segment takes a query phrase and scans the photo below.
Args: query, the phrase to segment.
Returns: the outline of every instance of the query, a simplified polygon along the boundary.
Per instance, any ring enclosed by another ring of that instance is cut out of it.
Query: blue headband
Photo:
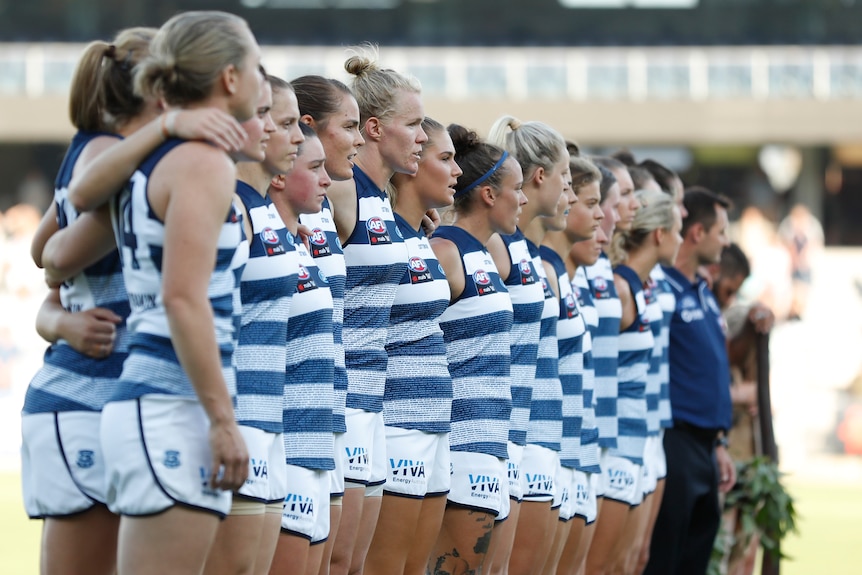
[[[499,160],[484,174],[470,185],[455,193],[456,197],[460,196],[479,186],[492,176],[502,165],[509,155],[507,151],[504,150]]]

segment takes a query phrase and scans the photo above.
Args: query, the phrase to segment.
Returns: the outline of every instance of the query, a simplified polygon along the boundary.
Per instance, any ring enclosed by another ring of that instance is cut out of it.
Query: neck
[[[543,239],[547,232],[542,220],[542,218],[536,217],[531,220],[526,226],[521,228],[526,238],[536,245],[541,244]]]
[[[266,195],[271,179],[271,175],[267,173],[262,164],[257,162],[240,162],[236,164],[237,179],[248,184],[256,190],[262,197]]]
[[[373,144],[367,142],[364,146],[360,147],[355,160],[356,165],[372,180],[379,189],[385,190],[386,185],[394,174],[394,170],[387,166],[385,162],[376,149]]]
[[[418,193],[408,184],[404,184],[401,189],[398,190],[396,206],[394,208],[395,212],[407,221],[413,230],[419,230],[424,216],[429,207],[421,203]]]
[[[527,186],[527,182],[525,182],[523,192],[529,200],[528,202],[521,207],[521,214],[519,218],[520,223],[519,225],[520,229],[524,230],[528,228],[529,224],[537,217],[537,202],[533,199],[537,192],[537,188]]]
[[[296,235],[299,221],[299,214],[293,208],[288,200],[287,190],[281,190],[270,195],[276,209],[288,230],[294,235]]]
[[[570,278],[574,278],[574,271],[577,266],[568,255],[572,245],[566,236],[564,231],[547,231],[542,240],[542,245],[551,249],[560,256],[563,260]]]
[[[625,262],[627,266],[634,270],[643,283],[649,278],[650,273],[655,266],[658,260],[657,255],[653,249],[642,249],[637,251],[630,253]]]
[[[681,246],[674,264],[674,267],[688,279],[692,282],[696,280],[698,265],[698,260],[696,254],[691,246],[685,243]]]
[[[469,213],[467,214],[457,214],[456,219],[453,225],[465,230],[475,237],[484,247],[488,242],[495,232],[491,227],[484,214],[478,213]]]

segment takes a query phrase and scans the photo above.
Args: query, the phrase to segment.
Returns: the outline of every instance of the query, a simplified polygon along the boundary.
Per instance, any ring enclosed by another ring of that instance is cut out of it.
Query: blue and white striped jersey
[[[327,197],[324,201],[321,211],[315,214],[300,214],[299,222],[311,228],[310,252],[321,274],[326,276],[333,302],[333,312],[332,316],[334,347],[334,391],[333,428],[336,433],[346,432],[345,409],[348,386],[343,339],[344,297],[346,277],[346,268],[344,255],[331,209],[331,205]]]
[[[583,358],[582,362],[583,366],[583,413],[580,446],[577,469],[586,473],[601,473],[600,460],[599,431],[597,426],[595,388],[595,368],[593,358],[593,334],[597,332],[599,323],[599,318],[587,277],[585,268],[581,265],[576,271],[572,286],[578,307],[587,329],[583,337],[582,348]]]
[[[452,382],[446,357],[446,347],[438,319],[449,305],[450,291],[447,279],[425,235],[414,229],[397,213],[396,222],[403,235],[408,254],[408,261],[391,310],[386,347],[388,358],[387,376],[383,402],[383,418],[386,425],[418,430],[430,433],[444,433],[450,431],[452,392]]]
[[[447,357],[453,388],[450,447],[454,451],[483,453],[500,458],[508,458],[507,444],[512,406],[510,387],[510,336],[513,319],[512,305],[505,286],[490,255],[479,241],[465,230],[454,226],[442,226],[435,231],[434,236],[452,241],[461,253],[465,278],[465,289],[439,318],[447,348]]]
[[[387,369],[387,356],[385,347],[391,307],[407,261],[407,252],[396,224],[388,196],[374,184],[360,168],[354,166],[354,178],[358,203],[356,227],[343,249],[347,270],[345,293],[343,335],[348,382],[347,407],[372,412],[381,412]]]

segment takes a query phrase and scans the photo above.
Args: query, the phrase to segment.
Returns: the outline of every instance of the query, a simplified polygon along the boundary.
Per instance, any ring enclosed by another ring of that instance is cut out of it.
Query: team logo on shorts
[[[285,249],[281,242],[277,231],[270,227],[266,227],[258,234],[263,244],[267,256],[272,256],[285,253]]]
[[[552,476],[541,474],[534,474],[526,473],[525,477],[527,481],[528,492],[531,494],[546,494],[553,493],[554,489],[554,480]]]
[[[283,515],[295,519],[299,519],[303,516],[314,515],[314,502],[313,498],[297,494],[290,493],[285,497]]]
[[[424,479],[426,477],[425,470],[425,465],[423,461],[404,459],[399,459],[389,458],[389,466],[392,476],[390,479],[392,482],[405,483],[409,484],[415,480],[420,478]]]
[[[499,478],[487,475],[480,475],[468,474],[468,479],[471,491],[471,497],[483,499],[488,499],[494,496],[499,496],[500,491]]]
[[[385,222],[379,217],[375,216],[366,221],[366,226],[368,233],[369,243],[372,245],[378,245],[391,244],[392,241]]]
[[[491,276],[483,270],[479,269],[472,274],[473,280],[477,290],[478,295],[481,296],[496,293],[496,289],[492,283]]]
[[[565,311],[567,319],[571,319],[577,317],[579,314],[574,295],[572,293],[568,293],[564,299]]]
[[[310,237],[311,251],[314,258],[329,256],[332,252],[328,242],[326,232],[318,228],[313,229]]]
[[[408,262],[408,266],[410,278],[410,283],[413,284],[428,282],[433,280],[432,274],[425,261],[425,260],[420,257],[414,256]]]
[[[533,272],[533,267],[531,261],[526,259],[523,259],[519,262],[518,267],[520,272],[521,280],[520,278],[521,285],[530,285],[536,283],[536,278]]]
[[[305,266],[299,263],[299,269],[297,287],[297,292],[302,293],[315,289],[318,287],[312,275]]]
[[[175,450],[166,450],[163,465],[170,469],[174,469],[180,467],[181,464],[180,459],[180,452]]]
[[[623,489],[631,486],[634,484],[635,480],[634,476],[630,473],[623,469],[615,468],[611,468],[607,471],[609,478],[609,486],[615,489]]]
[[[94,464],[94,450],[78,450],[78,456],[76,462],[76,466],[82,469],[86,469],[91,468]]]

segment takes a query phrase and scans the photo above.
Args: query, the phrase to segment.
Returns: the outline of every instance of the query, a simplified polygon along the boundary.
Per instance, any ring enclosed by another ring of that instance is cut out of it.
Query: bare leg
[[[614,563],[614,553],[623,534],[629,516],[630,508],[628,504],[608,499],[605,499],[596,522],[594,538],[586,560],[586,575],[602,575],[612,573],[611,569]]]
[[[207,558],[204,571],[205,575],[246,575],[254,572],[255,564],[259,549],[265,522],[265,513],[251,515],[230,515],[219,524],[212,548]]]
[[[563,551],[568,539],[574,519],[569,521],[561,521],[557,518],[554,525],[549,527],[553,530],[554,537],[550,552],[542,570],[542,575],[555,575],[559,567]]]
[[[160,514],[146,517],[122,517],[119,530],[117,571],[125,575],[163,575],[169,572],[173,574],[198,574],[202,572],[212,544],[215,539],[219,521],[216,515],[209,513],[176,506]]]
[[[449,506],[444,513],[443,524],[428,566],[428,573],[435,575],[475,575],[486,571],[482,568],[486,560],[492,532],[494,528],[494,515],[485,512]]]
[[[491,549],[489,553],[489,560],[487,572],[493,575],[505,575],[508,573],[509,561],[511,555],[520,514],[520,503],[511,498],[510,502],[511,506],[509,516],[503,521],[497,524],[494,530],[491,542]]]
[[[268,511],[265,513],[263,531],[257,556],[255,560],[254,569],[255,575],[266,575],[269,571],[274,558],[279,538],[281,525],[281,513],[275,513]]]
[[[652,502],[650,506],[648,520],[643,534],[642,545],[635,573],[638,574],[643,573],[649,560],[651,539],[656,520],[664,493],[665,479],[659,479],[655,490],[651,497]]]
[[[309,553],[309,540],[304,537],[288,533],[282,532],[279,537],[274,557],[269,572],[272,575],[305,575],[307,569]]]
[[[445,495],[426,497],[423,501],[413,543],[410,547],[404,571],[404,575],[425,575],[428,563],[439,535],[446,507],[447,499]]]
[[[568,538],[563,543],[563,548],[557,568],[556,573],[560,575],[575,575],[583,560],[584,556],[579,557],[578,553],[580,549],[581,540],[585,530],[585,520],[581,517],[574,517],[568,522],[569,526]]]
[[[368,572],[377,575],[403,575],[408,553],[415,541],[415,532],[418,525],[423,500],[395,495],[383,494],[381,505],[374,536],[370,545],[366,561]]]
[[[510,558],[508,572],[514,575],[538,575],[553,543],[553,533],[550,529],[550,523],[549,519],[554,511],[559,516],[558,510],[551,510],[551,502],[523,501],[521,507]]]
[[[332,575],[348,575],[359,529],[361,515],[365,498],[365,491],[364,487],[347,486],[344,492],[340,523],[337,530],[330,563],[330,571]]]
[[[350,575],[359,575],[363,572],[364,566],[375,530],[382,503],[382,497],[375,496],[373,497],[365,497],[359,524],[359,529],[354,547],[350,565]]]
[[[112,513],[104,505],[96,505],[85,512],[66,518],[47,518],[43,524],[40,561],[42,575],[60,575],[82,573],[91,573],[95,575],[107,575],[115,573],[117,541],[120,517]]]
[[[324,548],[318,575],[329,575],[331,559],[337,533],[339,529],[342,512],[342,506],[340,503],[337,505],[332,504],[333,499],[331,499],[330,510],[330,534],[327,540],[324,544]]]

